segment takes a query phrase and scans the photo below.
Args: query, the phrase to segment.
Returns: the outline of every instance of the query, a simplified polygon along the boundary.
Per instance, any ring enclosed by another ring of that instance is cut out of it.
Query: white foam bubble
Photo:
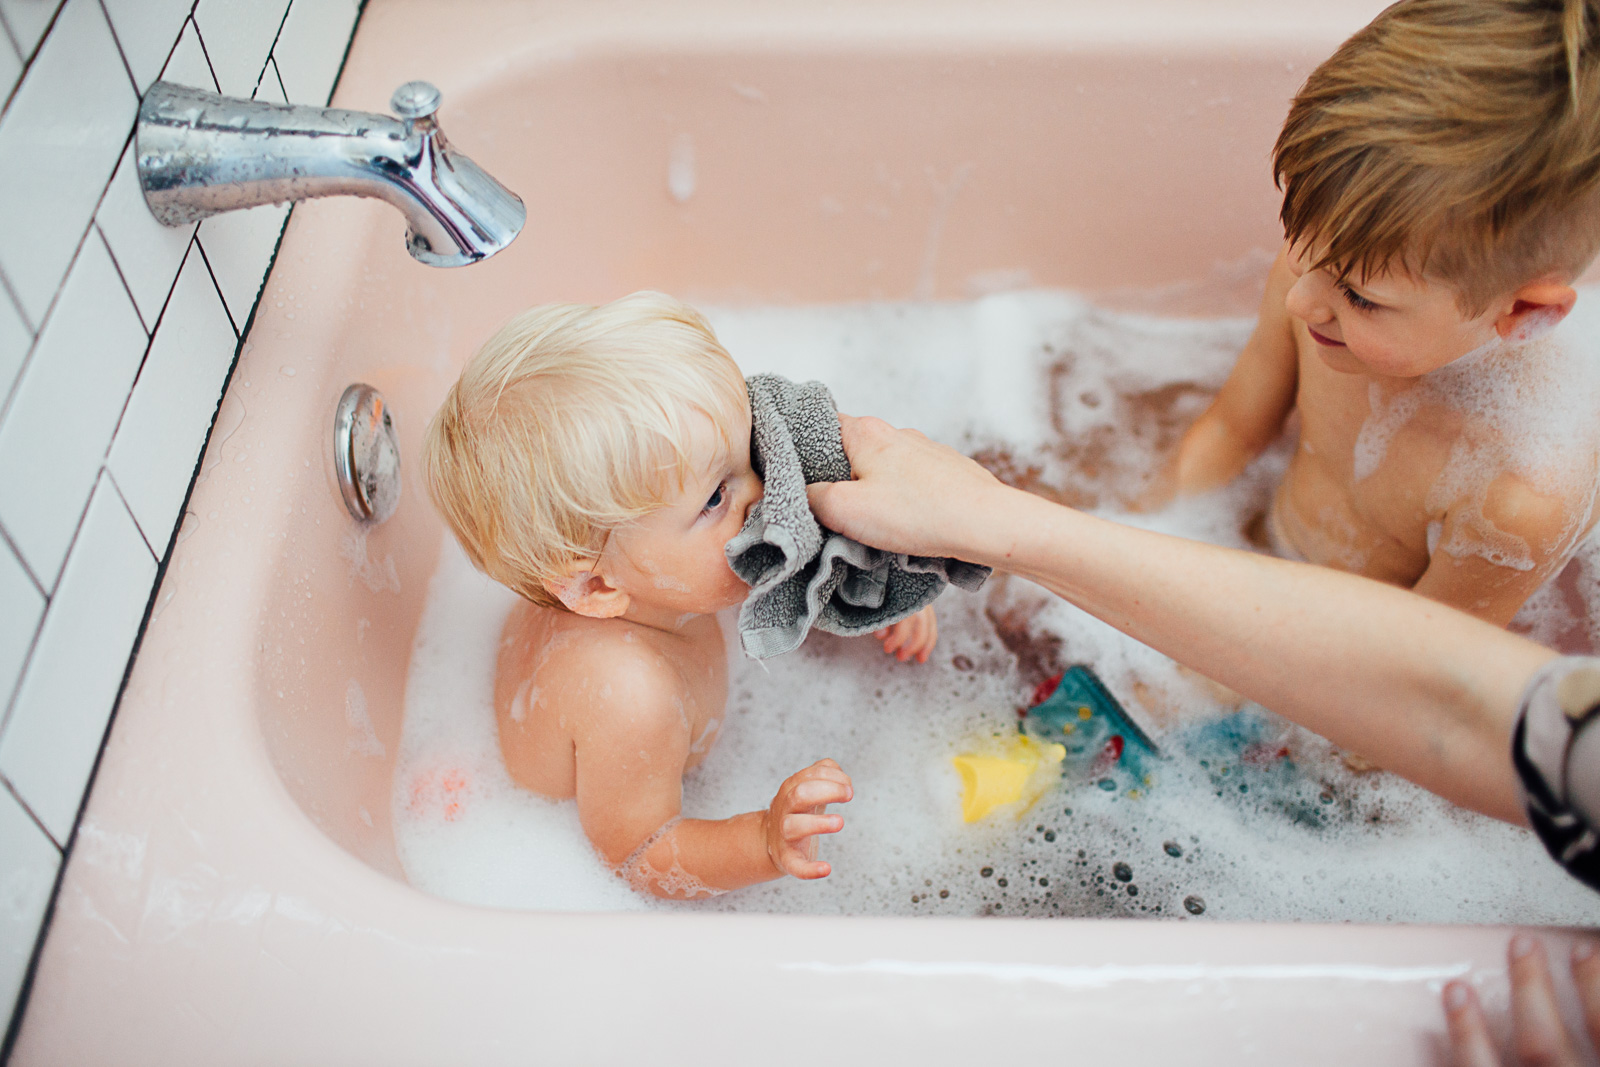
[[[711,752],[685,782],[684,816],[716,818],[765,807],[783,778],[823,756],[837,758],[856,783],[843,832],[821,840],[834,874],[815,883],[784,879],[701,902],[653,902],[623,887],[585,845],[572,805],[544,802],[512,787],[498,758],[490,699],[498,631],[513,597],[474,573],[451,545],[442,558],[412,661],[394,815],[401,860],[415,885],[455,899],[528,908],[651,908],[908,915],[1119,915],[1311,920],[1600,923],[1600,901],[1552,863],[1529,833],[1460,811],[1386,774],[1353,772],[1328,744],[1256,709],[1231,717],[1232,696],[1036,587],[1012,578],[973,595],[952,591],[939,601],[941,642],[930,664],[908,666],[883,655],[877,641],[813,634],[798,653],[757,664],[731,655],[730,698]],[[828,382],[844,411],[878,414],[976,452],[1040,491],[1098,505],[1102,514],[1143,526],[1242,548],[1247,519],[1263,511],[1288,457],[1280,444],[1230,487],[1150,516],[1119,513],[1226,374],[1251,327],[1245,320],[1183,322],[1105,313],[1066,293],[996,295],[973,303],[711,310],[712,323],[748,374],[764,370]],[[954,754],[1016,728],[1016,710],[1046,668],[1085,662],[1158,737],[1168,755],[1140,795],[1066,783],[1023,815],[963,824]],[[1572,578],[1573,593],[1535,598],[1550,626],[1582,626],[1583,603],[1600,601],[1600,565]]]

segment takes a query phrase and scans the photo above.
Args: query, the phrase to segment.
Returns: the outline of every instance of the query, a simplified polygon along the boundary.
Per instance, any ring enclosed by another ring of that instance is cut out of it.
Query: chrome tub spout
[[[390,106],[399,118],[356,111],[247,101],[157,81],[142,99],[136,135],[137,169],[146,201],[157,220],[174,227],[224,212],[271,203],[341,195],[376,197],[396,206],[408,222],[407,248],[415,259],[436,267],[460,266],[479,261],[507,246],[520,233],[527,213],[520,199],[447,142],[434,117],[442,96],[427,82],[409,82],[394,93]]]

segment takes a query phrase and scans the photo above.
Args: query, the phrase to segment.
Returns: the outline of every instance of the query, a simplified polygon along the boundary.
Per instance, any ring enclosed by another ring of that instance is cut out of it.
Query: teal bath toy
[[[1152,784],[1152,765],[1161,753],[1148,732],[1140,726],[1088,666],[1074,665],[1057,678],[1045,681],[1035,692],[1035,703],[1022,714],[1019,731],[1040,741],[1063,745],[1067,753],[1061,763],[1063,776],[1081,782],[1094,782],[1103,789],[1139,796]]]

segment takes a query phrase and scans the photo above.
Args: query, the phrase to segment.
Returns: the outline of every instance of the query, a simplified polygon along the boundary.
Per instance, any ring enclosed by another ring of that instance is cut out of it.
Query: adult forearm
[[[1359,577],[1120,526],[998,485],[981,506],[971,507],[969,527],[958,537],[969,549],[955,554],[1030,578],[1124,632],[1347,748],[1458,803],[1512,821],[1522,821],[1509,760],[1509,735],[1521,690],[1534,670],[1554,653],[1514,635],[1413,594]]]

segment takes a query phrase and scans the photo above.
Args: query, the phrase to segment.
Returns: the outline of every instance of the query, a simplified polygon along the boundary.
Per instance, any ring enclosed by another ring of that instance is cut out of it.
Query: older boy
[[[603,306],[561,305],[536,308],[511,321],[472,358],[427,430],[424,461],[429,490],[473,564],[526,598],[506,622],[497,667],[495,702],[501,750],[513,781],[550,799],[575,799],[583,829],[601,857],[639,890],[670,898],[702,897],[779,877],[822,878],[831,868],[815,858],[817,835],[840,831],[844,819],[824,809],[852,798],[851,779],[827,758],[786,779],[767,809],[718,820],[680,818],[682,774],[698,765],[716,741],[727,697],[726,654],[716,612],[741,602],[749,590],[730,568],[723,550],[764,490],[751,465],[751,415],[744,379],[701,315],[661,293],[639,293]],[[880,633],[888,652],[925,661],[935,638],[931,608]]]
[[[1569,558],[1592,525],[1600,452],[1593,415],[1595,347],[1571,328],[1555,329],[1576,303],[1573,282],[1600,249],[1600,14],[1585,0],[1401,0],[1358,33],[1312,74],[1295,100],[1274,151],[1287,240],[1270,273],[1256,329],[1217,399],[1184,437],[1175,465],[1177,491],[1196,494],[1225,484],[1277,437],[1292,408],[1301,413],[1299,444],[1266,521],[1276,551],[1404,586],[1501,625]]]

